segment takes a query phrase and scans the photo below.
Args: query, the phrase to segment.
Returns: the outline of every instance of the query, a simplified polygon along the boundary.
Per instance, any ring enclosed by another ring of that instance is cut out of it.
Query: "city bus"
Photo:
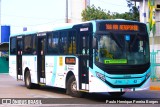
[[[76,97],[82,97],[86,93],[102,93],[106,92],[114,96],[122,96],[126,92],[140,91],[144,90],[148,90],[150,86],[150,62],[149,39],[147,29],[145,24],[140,22],[125,20],[96,20],[75,24],[66,24],[62,26],[54,26],[51,30],[36,32],[25,32],[21,34],[13,35],[10,36],[10,44],[9,67],[9,74],[18,80],[24,81],[25,85],[28,89],[35,88],[42,86],[48,86],[62,88],[66,89],[66,94]]]

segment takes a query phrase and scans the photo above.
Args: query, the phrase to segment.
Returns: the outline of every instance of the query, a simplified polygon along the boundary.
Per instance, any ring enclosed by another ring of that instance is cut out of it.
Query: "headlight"
[[[96,76],[103,81],[105,81],[105,76],[102,74],[98,72],[96,72]]]
[[[150,71],[148,74],[147,72],[146,79],[146,80],[150,77],[151,73]]]

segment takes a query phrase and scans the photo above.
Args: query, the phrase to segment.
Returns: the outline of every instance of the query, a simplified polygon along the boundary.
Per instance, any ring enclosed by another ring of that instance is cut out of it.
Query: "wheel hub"
[[[29,77],[27,77],[26,82],[27,86],[29,86],[29,80],[30,82]]]
[[[72,86],[71,84],[71,88],[72,92],[75,92],[77,90],[77,86],[76,81],[73,81]]]

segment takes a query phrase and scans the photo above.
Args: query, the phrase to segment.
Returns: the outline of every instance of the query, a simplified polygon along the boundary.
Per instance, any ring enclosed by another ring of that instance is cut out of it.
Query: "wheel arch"
[[[71,71],[70,70],[67,74],[65,84],[66,89],[67,87],[67,83],[69,78],[74,75],[74,77],[75,77],[74,73]]]

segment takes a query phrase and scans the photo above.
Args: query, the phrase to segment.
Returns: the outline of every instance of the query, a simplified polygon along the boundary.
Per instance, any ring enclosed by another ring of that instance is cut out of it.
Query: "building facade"
[[[151,32],[149,36],[150,36],[150,45],[156,45],[154,46],[160,50],[160,29],[159,31],[160,27],[160,0],[154,0],[155,2],[155,21],[156,25],[155,23],[156,27],[156,31],[154,36],[152,32]],[[133,0],[131,1],[135,1],[139,2],[139,4],[140,8],[139,6],[140,14],[140,22],[143,22],[148,24],[149,22],[148,18],[149,20],[149,11],[148,4],[148,0]],[[151,47],[152,49],[152,46]]]
[[[86,7],[90,5],[90,0],[68,0],[68,21],[69,23],[80,22],[82,21],[82,18],[81,14],[82,12]]]
[[[150,44],[151,60],[151,67],[152,73],[151,77],[154,81],[154,79],[159,80],[160,80],[160,66],[157,64],[160,64],[160,0],[154,0],[155,2],[155,7],[154,14],[155,12],[154,16],[155,14],[154,20],[155,18],[155,26],[156,30],[154,36],[152,32],[150,32]],[[143,22],[147,24],[149,23],[149,11],[148,0],[131,0],[134,1],[139,2],[140,10],[140,22]]]

